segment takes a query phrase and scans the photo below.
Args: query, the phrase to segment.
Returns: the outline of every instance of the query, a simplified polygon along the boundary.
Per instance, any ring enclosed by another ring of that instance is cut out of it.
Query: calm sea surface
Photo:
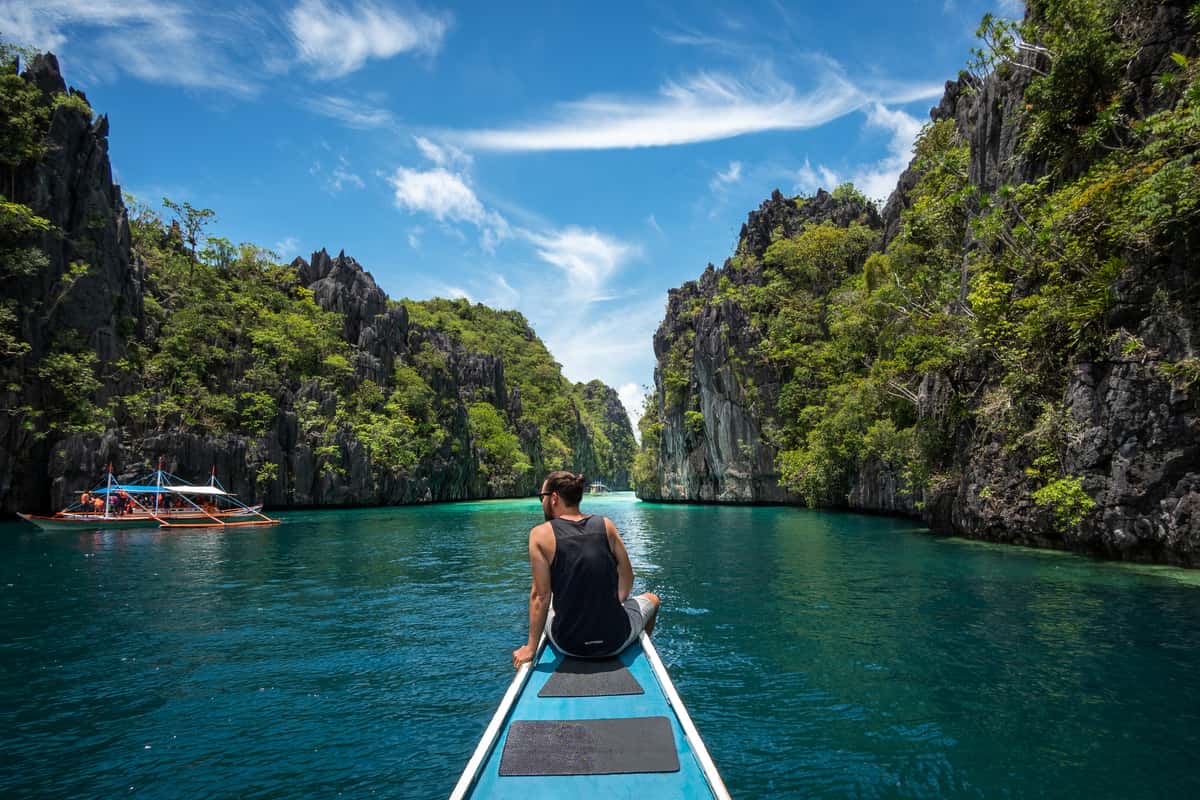
[[[540,518],[536,499],[343,512],[290,513],[278,528],[179,532],[42,533],[24,523],[0,524],[0,796],[6,798],[443,797],[448,794],[511,678],[510,652],[526,638],[527,529]],[[923,798],[1200,797],[1200,575],[936,538],[895,520],[787,509],[652,505],[619,495],[585,501],[584,509],[610,516],[624,533],[641,589],[653,589],[665,600],[655,642],[734,797]]]

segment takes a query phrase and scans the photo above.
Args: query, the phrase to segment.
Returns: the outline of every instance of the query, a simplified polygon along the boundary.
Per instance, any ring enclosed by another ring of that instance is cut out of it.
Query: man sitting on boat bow
[[[532,579],[529,607],[530,635],[527,643],[512,653],[514,668],[533,659],[543,629],[558,650],[577,657],[603,657],[617,654],[638,638],[643,629],[650,633],[661,601],[652,592],[630,598],[634,573],[618,529],[608,518],[581,514],[579,507],[586,481],[585,476],[559,470],[549,473],[539,493],[546,522],[530,529],[529,546]]]

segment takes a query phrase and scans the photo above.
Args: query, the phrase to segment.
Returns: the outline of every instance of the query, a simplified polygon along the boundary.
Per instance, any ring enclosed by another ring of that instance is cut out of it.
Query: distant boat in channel
[[[243,503],[217,481],[214,470],[207,484],[192,484],[160,468],[130,483],[124,484],[115,479],[110,465],[105,481],[94,489],[80,492],[77,501],[52,516],[18,513],[21,518],[45,530],[52,530],[154,527],[170,528],[185,527],[218,527],[275,525],[281,521],[263,515],[261,504],[251,506]]]

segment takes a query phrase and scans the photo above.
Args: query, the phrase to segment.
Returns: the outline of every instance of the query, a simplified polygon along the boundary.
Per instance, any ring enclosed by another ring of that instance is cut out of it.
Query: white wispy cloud
[[[575,316],[573,325],[562,325],[561,311],[556,306],[544,310],[532,309],[525,312],[557,361],[563,365],[564,374],[572,381],[588,381],[596,377],[613,387],[621,387],[622,400],[634,423],[641,414],[640,385],[651,381],[655,360],[651,341],[663,316],[665,300],[661,295],[649,299],[629,303],[613,314]]]
[[[219,89],[246,96],[257,92],[258,84],[222,54],[260,34],[262,20],[252,13],[220,13],[160,0],[37,0],[1,0],[0,5],[0,28],[5,38],[35,48],[73,56],[90,73],[111,78],[120,70],[148,82],[186,87]]]
[[[345,186],[352,186],[360,189],[365,188],[365,184],[362,178],[358,175],[341,166],[334,168],[330,176],[329,185],[334,192],[340,192]]]
[[[836,173],[824,165],[812,166],[807,156],[804,163],[794,174],[797,189],[801,192],[807,194],[823,188],[830,191],[840,185],[841,181]]]
[[[498,272],[493,271],[486,274],[461,275],[459,283],[451,284],[434,279],[417,280],[417,296],[434,296],[466,299],[473,303],[477,302],[498,309],[512,309],[518,307],[522,295],[520,291],[512,286],[504,275]]]
[[[439,144],[421,136],[413,136],[414,142],[423,156],[436,165],[442,167],[469,167],[473,162],[473,157],[461,149],[451,144]]]
[[[608,282],[632,258],[640,255],[640,248],[590,229],[569,226],[564,228],[546,233],[523,231],[525,238],[531,242],[540,258],[563,272],[566,277],[565,294],[575,302],[584,303],[607,299]]]
[[[508,283],[503,275],[496,273],[491,276],[491,285],[490,290],[485,300],[486,304],[498,308],[515,308],[518,304],[522,294]]]
[[[813,166],[807,157],[802,166],[793,172],[796,191],[809,194],[819,188],[830,190],[847,181],[852,182],[858,190],[872,200],[885,200],[895,188],[900,174],[907,166],[911,158],[913,144],[921,128],[921,122],[902,110],[888,108],[875,102],[865,110],[866,127],[882,129],[891,133],[885,156],[878,161],[856,165],[840,172],[822,164]]]
[[[433,13],[414,8],[406,13],[392,7],[371,2],[360,2],[351,7],[320,0],[303,0],[287,14],[287,24],[295,41],[297,58],[315,69],[316,75],[321,78],[337,78],[356,71],[370,59],[387,59],[401,53],[410,52],[432,55],[439,51],[452,23],[452,17],[447,13]]]
[[[743,164],[739,161],[731,161],[728,166],[724,171],[719,171],[710,182],[710,187],[714,192],[741,181]]]
[[[857,188],[869,198],[885,200],[895,188],[900,174],[906,167],[911,158],[913,144],[922,127],[920,121],[903,111],[896,109],[888,109],[878,103],[867,110],[867,123],[869,127],[881,128],[891,132],[887,156],[874,164],[861,168],[853,174],[852,180]]]
[[[298,251],[299,245],[299,241],[293,236],[289,236],[275,243],[274,250],[284,261],[288,261],[290,256]]]
[[[715,53],[736,58],[745,59],[752,57],[754,53],[750,46],[730,38],[701,32],[685,27],[681,27],[671,30],[654,30],[661,39],[669,44],[701,48],[707,53]]]
[[[309,170],[310,174],[321,180],[323,188],[331,194],[337,194],[346,188],[355,188],[360,189],[365,188],[365,183],[359,175],[351,171],[351,165],[345,156],[339,155],[337,161],[332,170],[326,173],[320,161],[315,162]]]
[[[646,393],[643,387],[630,381],[618,387],[617,392],[631,424],[635,438],[640,444],[640,432],[638,425],[642,412]]]
[[[349,98],[329,95],[320,95],[303,99],[301,103],[308,111],[339,121],[348,127],[356,129],[369,129],[387,127],[395,122],[391,112],[371,105],[363,101]]]
[[[594,96],[558,105],[540,119],[507,127],[445,132],[443,136],[474,149],[511,152],[632,148],[678,145],[718,140],[758,132],[815,128],[874,103],[898,104],[939,97],[944,89],[942,84],[873,79],[856,86],[838,62],[818,54],[808,54],[804,60],[812,65],[813,87],[803,92],[777,76],[770,64],[758,63],[744,78],[717,72],[701,72],[685,80],[667,82],[654,97]],[[678,43],[701,44],[702,36],[690,34],[659,34]]]
[[[442,167],[425,170],[400,167],[387,179],[393,188],[395,205],[406,212],[427,214],[442,223],[470,223],[481,230],[481,248],[487,252],[493,252],[498,243],[510,237],[513,233],[506,219],[497,212],[486,208],[478,198],[464,174],[453,172]]]
[[[926,81],[910,82],[874,78],[861,84],[863,91],[875,102],[891,105],[903,105],[923,100],[928,101],[939,100],[945,93],[945,82]]]
[[[582,323],[563,326],[560,305],[545,302],[546,286],[553,286],[576,306],[613,299],[611,285],[624,268],[642,253],[638,245],[601,232],[577,226],[558,227],[535,223],[528,227],[509,226],[501,215],[481,202],[465,176],[440,168],[425,170],[401,168],[388,178],[394,189],[397,208],[434,217],[452,235],[459,231],[450,223],[468,223],[480,227],[485,243],[490,235],[496,244],[510,238],[510,246],[531,245],[537,260],[506,272],[496,268],[454,286],[434,280],[424,286],[433,295],[464,298],[499,308],[519,308],[539,330],[551,332],[543,338],[569,378],[586,381],[598,375],[611,386],[649,378],[653,369],[653,353],[649,343],[662,313],[662,298],[628,304],[612,314],[583,315]],[[420,228],[409,234],[410,245],[418,248]]]
[[[650,214],[646,220],[647,224],[660,235],[664,233],[654,214]]]
[[[475,302],[470,293],[461,287],[455,286],[444,286],[443,291],[438,293],[453,299],[465,299],[471,302]]]
[[[703,47],[709,49],[725,47],[726,41],[717,36],[685,29],[676,30],[656,30],[655,32],[660,38],[669,43],[678,45],[698,47]]]
[[[576,226],[557,227],[536,222],[528,227],[510,225],[504,216],[481,201],[473,188],[467,173],[436,166],[425,170],[399,166],[387,179],[394,191],[394,202],[397,207],[412,214],[425,214],[444,224],[464,223],[476,226],[480,231],[482,249],[492,254],[504,240],[513,238],[532,246],[537,258],[561,272],[563,290],[577,303],[586,303],[610,298],[608,283],[631,260],[641,254],[641,247],[595,230]],[[498,271],[490,276],[487,288],[474,287],[477,292],[502,305],[513,306],[521,295]],[[446,160],[448,152],[418,137],[417,145],[432,161]],[[466,154],[451,157],[462,160]]]
[[[486,215],[483,205],[462,177],[443,168],[424,171],[400,167],[389,180],[395,191],[395,201],[397,206],[408,211],[428,213],[440,221],[455,221],[482,224]]]
[[[488,129],[445,134],[475,149],[505,151],[581,150],[665,146],[717,140],[754,132],[817,127],[864,105],[869,99],[840,75],[826,74],[814,89],[801,95],[790,85],[769,74],[759,74],[751,84],[719,73],[701,73],[683,82],[668,82],[653,99],[595,97],[561,105],[550,120],[509,128]]]

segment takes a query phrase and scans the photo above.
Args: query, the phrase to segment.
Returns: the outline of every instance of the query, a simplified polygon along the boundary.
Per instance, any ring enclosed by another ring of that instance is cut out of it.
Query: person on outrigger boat
[[[514,669],[534,658],[543,629],[557,649],[568,655],[596,658],[616,655],[637,639],[642,631],[651,633],[661,600],[652,592],[630,598],[634,574],[623,542],[615,525],[606,517],[581,514],[579,507],[586,481],[584,475],[558,470],[547,475],[539,493],[546,522],[530,529],[529,550],[532,578],[529,608],[530,633],[527,643],[511,653]]]

